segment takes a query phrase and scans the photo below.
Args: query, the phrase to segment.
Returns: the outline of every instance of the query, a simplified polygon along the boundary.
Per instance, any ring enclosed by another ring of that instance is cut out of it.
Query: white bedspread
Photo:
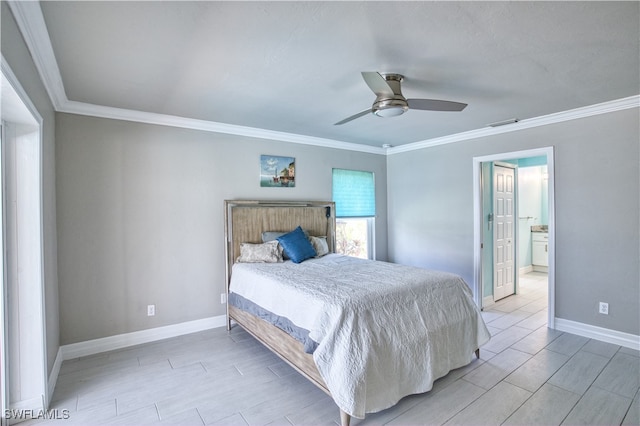
[[[296,264],[289,261],[277,264],[234,264],[230,290],[276,314],[287,317],[297,325],[310,331],[310,337],[319,344],[313,356],[320,373],[339,408],[354,417],[363,418],[365,413],[380,411],[396,404],[402,397],[431,390],[434,381],[451,370],[468,364],[472,359],[474,351],[489,340],[490,336],[466,283],[457,275],[388,263],[363,260],[334,254]]]

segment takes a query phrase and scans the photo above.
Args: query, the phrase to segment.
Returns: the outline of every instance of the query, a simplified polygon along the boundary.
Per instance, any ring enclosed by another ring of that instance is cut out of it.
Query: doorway
[[[488,193],[493,191],[487,189],[488,180],[492,180],[492,175],[488,174],[495,162],[502,162],[517,163],[517,160],[534,157],[544,157],[547,168],[547,177],[548,187],[544,199],[546,205],[548,228],[548,282],[547,286],[548,300],[548,327],[554,328],[555,324],[554,318],[555,306],[555,261],[554,192],[553,188],[554,176],[553,147],[542,148],[477,157],[473,158],[474,186],[474,283],[473,287],[475,300],[478,306],[482,308],[493,302],[493,252],[494,248],[492,242],[487,241],[487,234],[492,231],[486,212],[492,212],[493,208]],[[515,259],[519,258],[518,237],[518,226],[515,226]],[[515,291],[518,292],[518,274],[514,274],[516,278],[515,283]],[[516,272],[519,267],[515,267]]]
[[[11,423],[24,419],[22,413],[47,409],[48,393],[44,300],[44,279],[42,189],[42,119],[3,57],[1,62],[0,149],[0,212],[0,311],[3,327],[0,327],[1,358],[0,367],[0,403],[2,407],[2,420]]]

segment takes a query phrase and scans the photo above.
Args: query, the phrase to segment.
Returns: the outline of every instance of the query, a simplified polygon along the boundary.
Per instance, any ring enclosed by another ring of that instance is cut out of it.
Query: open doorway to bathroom
[[[553,148],[549,147],[474,158],[474,289],[478,305],[485,309],[504,303],[525,303],[527,292],[531,299],[542,299],[546,309],[544,313],[548,327],[554,328],[554,300],[555,278],[554,255],[554,225],[553,158]],[[520,299],[516,302],[506,299],[499,301],[495,298],[494,289],[495,272],[494,262],[496,255],[494,243],[494,196],[493,167],[495,163],[504,164],[513,164],[516,174],[516,194],[514,204],[514,233],[513,237],[515,253],[513,274],[515,295],[512,299]],[[543,237],[543,243],[538,242]]]

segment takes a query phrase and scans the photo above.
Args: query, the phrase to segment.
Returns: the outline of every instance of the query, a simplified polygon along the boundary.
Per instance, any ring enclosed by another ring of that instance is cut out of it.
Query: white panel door
[[[493,181],[494,185],[494,254],[494,300],[498,300],[515,293],[515,241],[514,234],[515,230],[514,211],[515,172],[513,168],[494,165]]]

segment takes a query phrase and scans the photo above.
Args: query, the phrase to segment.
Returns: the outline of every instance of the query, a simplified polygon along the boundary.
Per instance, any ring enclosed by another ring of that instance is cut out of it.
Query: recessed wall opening
[[[494,270],[496,254],[494,221],[495,217],[493,195],[495,185],[491,182],[494,164],[513,165],[515,182],[515,194],[512,215],[513,222],[511,238],[513,259],[511,272],[513,276],[512,291],[517,293],[521,274],[529,271],[540,271],[547,274],[548,328],[554,328],[555,306],[555,261],[554,183],[553,147],[542,148],[473,158],[474,178],[474,290],[477,305],[483,308],[490,306],[500,295],[496,296],[494,289],[496,275]],[[532,240],[532,230],[538,226],[546,232],[539,234],[545,236],[544,248],[546,265],[538,265],[539,260],[532,261],[532,252],[538,248]],[[518,209],[519,198],[517,187],[525,188],[520,196],[536,198],[539,205],[531,211],[525,203]],[[539,191],[532,195],[529,188],[536,188],[536,184],[540,185]],[[540,164],[528,164],[529,160],[539,160]],[[524,181],[518,186],[518,178]],[[524,167],[518,169],[518,163]],[[537,180],[532,183],[527,180]]]
[[[0,132],[0,186],[2,190],[2,219],[0,229],[0,241],[3,247],[0,265],[2,279],[0,309],[4,326],[0,331],[1,348],[0,381],[1,402],[3,416],[9,410],[44,410],[48,403],[44,300],[42,186],[42,119],[2,57],[1,101],[0,118],[2,126]]]

